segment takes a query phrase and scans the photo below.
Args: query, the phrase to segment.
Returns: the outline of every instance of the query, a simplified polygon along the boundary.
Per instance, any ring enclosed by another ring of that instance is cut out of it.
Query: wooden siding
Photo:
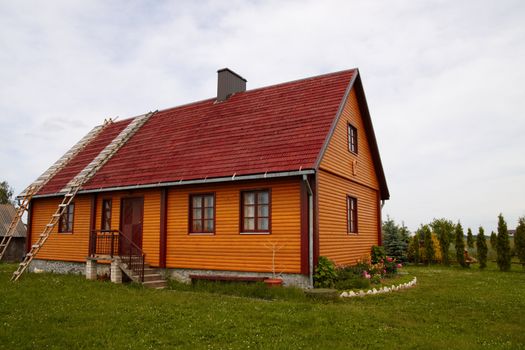
[[[168,189],[167,208],[167,268],[180,268],[271,272],[272,264],[272,249],[265,246],[275,241],[280,248],[276,255],[276,272],[297,273],[301,272],[300,178],[288,179],[194,186],[176,187]],[[120,229],[120,219],[121,199],[125,197],[144,197],[143,240],[142,246],[146,256],[146,261],[154,266],[159,266],[161,194],[161,189],[139,191],[118,191],[98,194],[97,201],[95,228],[101,229],[102,200],[112,199],[112,212],[111,229]],[[75,261],[84,261],[88,253],[88,245],[92,195],[81,196],[75,198],[74,234],[57,234],[55,230],[37,256],[41,259]],[[240,214],[240,190],[263,189],[271,189],[271,234],[239,234]],[[216,196],[216,233],[212,235],[189,234],[188,227],[189,193],[214,192]],[[34,200],[32,229],[36,237],[43,229],[56,209],[59,202],[58,198]]]
[[[319,201],[319,252],[321,256],[325,256],[333,260],[336,264],[345,265],[354,263],[359,259],[370,253],[371,245],[378,245],[378,219],[379,211],[377,190],[372,189],[327,172],[320,170],[319,175],[319,187],[318,191]],[[358,208],[358,234],[348,234],[347,227],[346,199],[348,195],[357,198]]]
[[[72,261],[85,261],[88,254],[88,248],[90,221],[91,196],[79,196],[74,199],[75,206],[73,228],[73,233],[58,233],[58,224],[56,225],[48,239],[37,255],[37,259],[59,260]],[[50,220],[62,199],[62,197],[51,198],[35,199],[32,202],[33,209],[32,210],[31,228],[32,232],[31,239],[33,245],[36,242]]]
[[[320,163],[320,168],[330,171],[375,189],[379,189],[378,180],[375,171],[368,140],[359,108],[357,99],[355,89],[351,89],[350,93],[339,120],[334,131],[332,138]],[[349,123],[357,128],[358,138],[358,151],[357,155],[349,151],[348,146],[348,132],[347,127]],[[353,169],[353,162],[357,160],[355,175]]]
[[[379,243],[378,233],[380,212],[378,194],[379,186],[365,129],[361,115],[355,90],[352,88],[349,95],[333,134],[332,138],[321,161],[318,176],[318,215],[319,255],[328,257],[338,264],[352,264],[370,252],[371,246]],[[347,196],[357,197],[358,209],[358,234],[347,234]],[[353,125],[357,130],[358,137],[357,154],[350,152],[348,146],[348,124]],[[354,162],[357,163],[354,171]]]
[[[178,268],[245,271],[271,272],[272,264],[272,249],[265,246],[275,241],[280,248],[276,255],[276,272],[300,273],[300,179],[296,178],[279,180],[210,185],[179,188],[170,188],[168,196],[167,251],[167,268]],[[267,188],[271,190],[271,234],[239,234],[240,216],[240,190]],[[189,234],[188,226],[189,194],[197,192],[215,192],[216,204],[216,226],[214,235]]]
[[[121,198],[128,198],[141,197],[144,199],[143,232],[142,248],[146,256],[146,262],[154,266],[159,266],[160,223],[160,189],[155,190],[133,191],[123,191],[103,193],[99,193],[97,201],[96,220],[96,229],[101,229],[102,200],[107,199],[112,199],[112,209],[111,228],[115,230],[120,229]]]

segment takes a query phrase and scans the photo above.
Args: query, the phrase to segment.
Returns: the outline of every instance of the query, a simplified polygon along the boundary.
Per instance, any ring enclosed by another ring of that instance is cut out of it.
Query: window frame
[[[111,230],[112,224],[112,198],[104,198],[102,199],[101,212],[101,222],[100,229],[103,230]],[[104,224],[106,218],[107,221],[108,219],[106,216],[106,211],[104,205],[107,202],[109,202],[109,228],[104,228]]]
[[[216,209],[217,205],[216,200],[216,196],[215,192],[205,192],[201,193],[190,193],[188,197],[188,235],[215,235],[216,229]],[[211,231],[204,231],[204,226],[205,218],[204,213],[206,208],[210,208],[204,206],[204,197],[212,195],[213,201],[213,227]],[[194,222],[193,213],[193,197],[202,197],[201,202],[201,218],[196,220],[200,220],[202,225],[202,231],[193,231],[193,220]]]
[[[350,235],[354,235],[358,234],[358,200],[357,198],[347,194],[346,199],[346,207],[347,229],[347,233]],[[352,201],[354,204],[353,209],[352,206]],[[351,216],[355,218],[352,220]]]
[[[356,154],[358,154],[358,132],[357,128],[353,125],[349,123],[348,122],[347,133],[348,145],[348,149],[351,153]]]
[[[74,230],[74,220],[75,208],[75,204],[76,203],[72,202],[66,207],[66,209],[62,215],[59,219],[58,228],[58,233],[63,234],[73,234]],[[68,221],[66,225],[71,227],[71,229],[67,231],[68,226],[64,229],[63,224],[63,217],[66,216]],[[72,213],[70,213],[70,209],[72,206]],[[69,224],[69,219],[71,219],[71,222],[69,226]]]
[[[239,220],[239,234],[256,235],[266,235],[271,234],[272,230],[272,192],[270,188],[258,188],[256,189],[246,189],[240,191],[240,200],[239,204],[240,210]],[[258,206],[263,204],[258,204],[257,197],[257,193],[268,192],[268,230],[261,230],[257,229],[259,221],[258,210]],[[247,193],[254,193],[254,229],[252,230],[246,229],[244,226],[244,195]]]

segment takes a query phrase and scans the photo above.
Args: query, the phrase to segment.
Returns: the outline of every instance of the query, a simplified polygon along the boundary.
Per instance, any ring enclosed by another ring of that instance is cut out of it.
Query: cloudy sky
[[[502,212],[512,228],[525,211],[525,2],[521,1],[213,1],[0,1],[0,127],[2,138],[0,153],[0,180],[5,179],[19,192],[92,128],[108,117],[126,117],[211,97],[216,93],[216,69],[228,66],[248,79],[248,89],[354,67],[360,68],[392,198],[384,207],[385,213],[415,229],[421,223],[439,216],[461,221],[465,226],[495,228],[498,213]]]

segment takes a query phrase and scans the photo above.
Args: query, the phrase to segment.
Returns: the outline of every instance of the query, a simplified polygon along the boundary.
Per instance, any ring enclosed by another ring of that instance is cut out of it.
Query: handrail
[[[112,258],[116,256],[120,257],[122,262],[125,262],[130,270],[138,275],[139,282],[143,282],[144,278],[144,272],[145,254],[140,247],[127,237],[119,230],[93,230],[90,235],[89,254],[91,256],[108,256]]]

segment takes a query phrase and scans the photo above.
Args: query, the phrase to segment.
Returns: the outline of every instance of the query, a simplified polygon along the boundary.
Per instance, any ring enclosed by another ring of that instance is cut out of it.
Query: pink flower
[[[402,268],[402,264],[400,263],[398,263],[397,266],[397,268]]]
[[[386,258],[388,262],[392,262],[394,260],[390,257],[388,257]]]

